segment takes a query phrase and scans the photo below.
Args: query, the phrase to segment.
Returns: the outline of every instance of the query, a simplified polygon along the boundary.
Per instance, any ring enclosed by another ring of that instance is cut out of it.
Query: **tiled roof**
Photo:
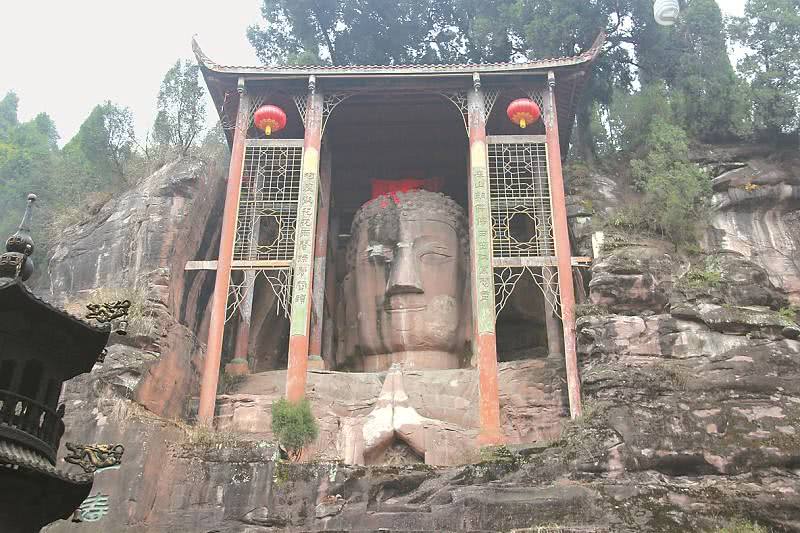
[[[465,74],[475,72],[520,72],[578,65],[590,63],[596,58],[605,40],[605,33],[600,33],[590,49],[578,56],[551,58],[517,63],[509,62],[469,64],[392,65],[363,65],[329,66],[310,65],[302,66],[250,66],[220,65],[209,58],[201,49],[196,39],[192,39],[192,48],[199,63],[208,70],[220,73],[282,75],[358,75],[441,74]]]
[[[66,373],[63,377],[67,379],[79,373],[88,372],[97,361],[108,341],[110,330],[107,326],[99,327],[89,322],[74,316],[38,297],[29,290],[19,278],[0,278],[0,309],[24,314],[31,322],[31,331],[48,333],[53,324],[58,324],[59,334],[70,338],[70,342],[63,346],[56,355],[63,358],[66,363],[62,367]]]
[[[60,470],[51,465],[43,456],[31,450],[14,443],[0,439],[0,468],[17,467],[37,472],[69,483],[83,485],[91,485],[94,477],[90,474],[80,473],[72,473]]]
[[[35,294],[19,279],[3,278],[0,277],[0,291],[15,286],[31,300],[47,309],[68,319],[72,322],[100,334],[108,332],[109,328],[107,325],[97,326],[93,323],[71,314],[65,310],[53,305]]]

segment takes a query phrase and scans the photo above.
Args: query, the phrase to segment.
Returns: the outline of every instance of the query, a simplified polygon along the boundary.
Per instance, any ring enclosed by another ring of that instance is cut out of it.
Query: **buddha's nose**
[[[415,258],[411,243],[400,243],[397,244],[397,249],[391,264],[390,276],[387,285],[387,296],[405,293],[424,293],[422,286],[417,270]]]

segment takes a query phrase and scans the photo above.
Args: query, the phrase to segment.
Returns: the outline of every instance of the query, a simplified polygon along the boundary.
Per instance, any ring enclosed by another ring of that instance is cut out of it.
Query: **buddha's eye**
[[[439,250],[436,249],[432,250],[427,250],[421,253],[419,257],[422,262],[428,264],[436,264],[445,262],[451,259],[453,257],[444,250]]]

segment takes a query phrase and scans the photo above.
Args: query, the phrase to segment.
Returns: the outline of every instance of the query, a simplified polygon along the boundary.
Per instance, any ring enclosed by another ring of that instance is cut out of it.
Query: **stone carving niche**
[[[468,283],[469,259],[467,220],[463,208],[443,194],[419,190],[380,196],[364,204],[354,216],[347,254],[347,271],[342,288],[342,305],[337,314],[338,330],[340,337],[336,366],[347,361],[352,369],[365,371],[386,371],[393,363],[402,363],[407,369],[450,369],[465,366],[465,355],[469,340],[471,310]]]

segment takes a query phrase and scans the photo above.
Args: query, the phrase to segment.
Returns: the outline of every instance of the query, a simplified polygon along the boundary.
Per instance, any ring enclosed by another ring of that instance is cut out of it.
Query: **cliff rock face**
[[[185,261],[205,258],[216,253],[224,174],[220,164],[207,162],[198,158],[185,158],[168,164],[143,180],[134,188],[109,201],[86,221],[65,231],[50,258],[42,292],[55,303],[83,312],[80,305],[97,289],[104,289],[113,297],[130,297],[142,307],[138,319],[148,324],[148,330],[142,334],[132,331],[129,337],[113,337],[112,342],[127,344],[126,350],[138,361],[149,361],[142,370],[141,382],[133,391],[137,401],[161,416],[176,417],[183,413],[185,397],[191,395],[196,383],[195,368],[202,352],[198,338],[210,293],[213,288],[213,273],[204,272],[184,273]]]
[[[94,219],[70,231],[50,263],[51,296],[66,301],[99,285],[143,287],[159,324],[153,336],[113,345],[105,362],[66,385],[67,440],[125,444],[122,467],[98,472],[92,494],[109,496],[108,514],[96,522],[54,524],[47,531],[213,532],[319,531],[505,531],[548,526],[550,531],[709,531],[735,518],[749,519],[779,531],[800,531],[800,330],[788,305],[800,296],[798,241],[798,163],[758,147],[713,147],[698,151],[697,159],[713,172],[716,210],[701,251],[679,254],[671,244],[647,237],[607,235],[590,271],[583,271],[586,293],[577,327],[585,416],[573,421],[567,419],[561,369],[551,360],[523,360],[500,364],[501,409],[508,447],[472,452],[474,464],[434,467],[416,464],[346,466],[328,459],[341,456],[337,439],[344,420],[371,412],[384,377],[316,372],[309,374],[309,396],[320,425],[320,438],[308,452],[312,462],[294,465],[281,459],[269,432],[270,403],[283,392],[280,373],[256,374],[231,387],[218,401],[218,432],[199,431],[176,419],[190,394],[200,353],[194,334],[205,330],[204,314],[214,277],[205,273],[183,274],[185,260],[214,258],[223,181],[219,169],[190,160],[174,163],[143,182],[140,187],[106,205]],[[406,375],[405,389],[421,416],[449,421],[463,429],[456,439],[470,438],[475,428],[475,378],[467,371],[453,371],[431,383]],[[621,185],[593,171],[570,185],[570,217],[578,255],[592,253],[592,213],[612,211],[619,202]],[[466,452],[443,441],[437,454],[455,456]]]
[[[715,174],[712,184],[714,191],[713,203],[716,209],[708,237],[709,245],[742,253],[767,271],[773,283],[788,295],[792,302],[800,303],[800,199],[800,165],[795,153],[771,153],[766,146],[731,146],[705,149],[696,155],[698,161],[707,165]]]

